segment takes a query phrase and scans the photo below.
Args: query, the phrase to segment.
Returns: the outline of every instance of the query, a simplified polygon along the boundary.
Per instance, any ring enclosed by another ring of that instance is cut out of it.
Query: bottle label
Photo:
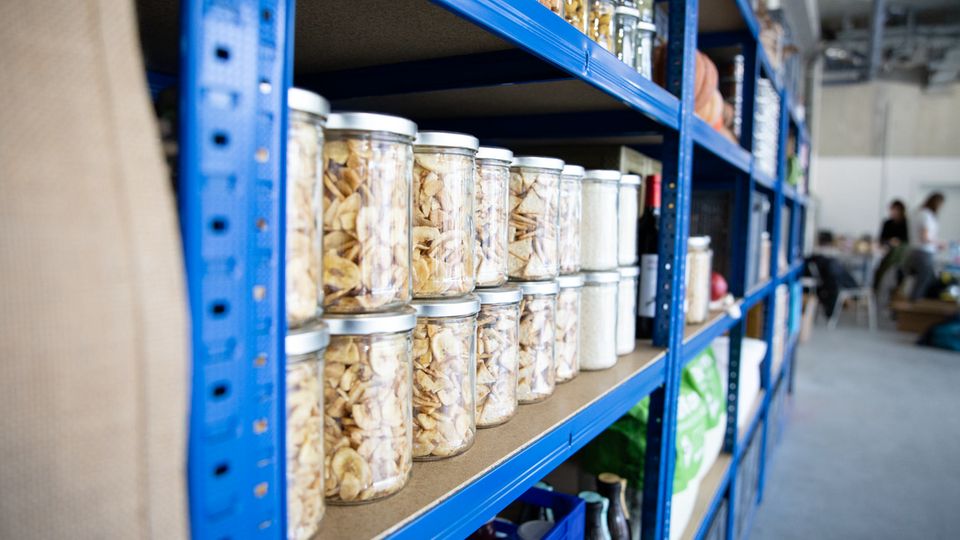
[[[656,311],[658,256],[657,254],[645,254],[641,256],[641,270],[639,288],[639,299],[637,309],[638,316],[651,318],[655,317]]]

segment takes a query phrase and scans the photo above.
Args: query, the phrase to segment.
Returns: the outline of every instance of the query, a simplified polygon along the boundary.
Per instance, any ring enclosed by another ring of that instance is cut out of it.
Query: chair
[[[861,322],[860,311],[861,304],[865,307],[868,319],[868,327],[870,331],[875,331],[877,326],[876,301],[872,287],[863,285],[855,287],[847,287],[839,288],[837,297],[831,315],[827,321],[827,329],[834,330],[837,326],[843,307],[848,300],[856,300],[856,307],[857,323]],[[822,287],[824,283],[816,264],[811,263],[806,266],[816,282],[816,287]]]

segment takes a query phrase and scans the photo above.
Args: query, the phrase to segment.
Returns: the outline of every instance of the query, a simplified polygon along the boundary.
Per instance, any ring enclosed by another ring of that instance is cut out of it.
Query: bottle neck
[[[645,203],[645,207],[658,213],[661,205],[661,176],[658,174],[654,174],[647,177]]]

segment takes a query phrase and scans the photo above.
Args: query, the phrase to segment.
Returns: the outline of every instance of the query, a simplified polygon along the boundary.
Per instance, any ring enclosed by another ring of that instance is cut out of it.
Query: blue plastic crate
[[[578,540],[583,538],[585,527],[585,502],[578,497],[561,493],[549,491],[534,487],[525,492],[517,500],[529,505],[553,509],[555,523],[552,529],[544,536],[542,540]],[[509,540],[519,540],[517,533],[518,526],[508,521],[497,519],[494,523],[494,527],[499,537]]]

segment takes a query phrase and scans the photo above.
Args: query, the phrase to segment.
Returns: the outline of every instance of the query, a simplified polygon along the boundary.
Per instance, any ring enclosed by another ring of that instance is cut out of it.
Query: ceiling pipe
[[[870,35],[869,61],[867,66],[866,77],[867,80],[873,80],[877,78],[881,66],[883,50],[883,32],[886,14],[886,0],[873,0],[872,11]]]

